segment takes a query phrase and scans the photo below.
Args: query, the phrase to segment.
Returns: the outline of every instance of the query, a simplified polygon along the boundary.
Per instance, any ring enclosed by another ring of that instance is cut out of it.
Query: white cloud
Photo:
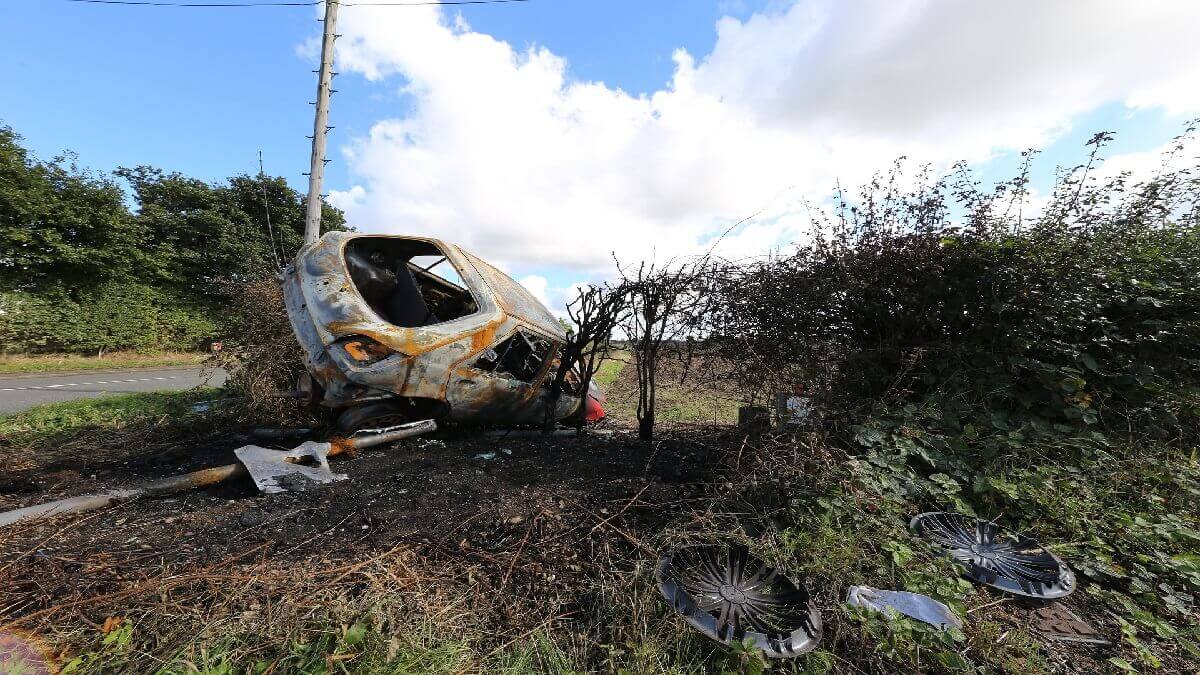
[[[545,277],[538,275],[528,275],[519,279],[519,283],[544,305],[549,305],[550,301],[547,295],[548,281]]]
[[[577,266],[581,275],[610,267],[613,250],[624,259],[671,256],[703,250],[730,224],[762,208],[760,216],[725,239],[720,251],[733,257],[756,254],[805,236],[801,199],[825,195],[836,179],[853,186],[901,154],[937,165],[1045,143],[1069,127],[1074,117],[1111,101],[1184,113],[1200,110],[1200,44],[1192,33],[1200,22],[1200,3],[1121,0],[1023,3],[801,1],[746,19],[722,19],[714,51],[700,59],[679,50],[671,86],[646,96],[633,96],[603,83],[574,80],[564,59],[539,46],[520,51],[432,8],[346,7],[340,21],[339,69],[403,88],[413,104],[343,149],[357,184],[330,197],[359,229],[437,235],[520,270],[547,264]]]
[[[1189,135],[1147,150],[1118,154],[1107,157],[1092,173],[1097,181],[1104,182],[1125,173],[1128,185],[1151,180],[1165,172],[1182,170],[1187,166],[1193,165],[1200,156],[1200,138],[1193,134]]]

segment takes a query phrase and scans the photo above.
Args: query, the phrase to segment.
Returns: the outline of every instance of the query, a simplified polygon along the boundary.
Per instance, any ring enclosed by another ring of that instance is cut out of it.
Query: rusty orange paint
[[[329,438],[330,449],[327,456],[331,457],[345,454],[351,456],[355,455],[355,447],[350,439],[339,437]]]
[[[498,324],[489,324],[479,331],[472,334],[471,355],[475,354],[482,351],[494,342]]]
[[[357,340],[353,340],[344,343],[343,347],[350,356],[356,360],[362,362],[373,362],[387,357],[391,352],[387,348],[375,341]]]

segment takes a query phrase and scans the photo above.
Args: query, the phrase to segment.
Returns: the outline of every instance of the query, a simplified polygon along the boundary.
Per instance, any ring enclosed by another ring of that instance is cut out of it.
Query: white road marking
[[[177,379],[179,376],[166,376],[164,377],[153,377],[107,381],[64,383],[41,386],[20,387],[10,388],[0,388],[0,391],[16,391],[47,390],[65,387],[82,386],[89,386],[111,384],[142,382],[156,381]]]

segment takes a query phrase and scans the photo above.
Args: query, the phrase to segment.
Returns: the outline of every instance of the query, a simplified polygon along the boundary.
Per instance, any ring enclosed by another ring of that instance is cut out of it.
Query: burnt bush
[[[815,219],[813,238],[794,253],[730,269],[717,280],[719,298],[708,318],[710,341],[749,391],[785,390],[802,381],[815,390],[829,419],[849,427],[871,417],[898,412],[949,432],[1020,434],[1121,430],[1166,437],[1195,432],[1200,422],[1200,180],[1186,150],[1194,132],[1189,128],[1156,176],[1136,182],[1126,173],[1102,177],[1099,154],[1110,135],[1096,134],[1085,162],[1062,175],[1040,212],[1030,215],[1029,152],[1019,176],[985,191],[964,165],[943,179],[906,176],[899,164],[852,195],[839,193],[825,214]]]
[[[210,367],[222,367],[228,374],[226,390],[245,401],[243,412],[250,420],[277,426],[313,424],[313,412],[295,399],[279,397],[280,392],[295,390],[300,377],[306,373],[301,350],[297,343],[287,316],[281,287],[275,279],[262,279],[243,283],[229,283],[226,290],[232,299],[226,310],[225,320],[229,328],[220,350],[209,361]]]

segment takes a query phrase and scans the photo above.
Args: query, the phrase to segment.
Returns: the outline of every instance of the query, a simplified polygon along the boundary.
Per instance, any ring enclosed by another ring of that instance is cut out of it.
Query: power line
[[[273,0],[242,2],[174,2],[155,0],[64,0],[68,2],[108,5],[202,8],[260,7],[310,7],[322,4],[324,0],[301,0],[297,1]],[[402,2],[374,1],[367,0],[359,2],[339,2],[338,4],[348,7],[383,6],[399,7],[404,6],[474,5],[518,3],[528,2],[532,0],[433,0]]]
[[[283,269],[279,255],[276,251],[275,241],[275,237],[270,217],[269,202],[266,187],[265,174],[263,166],[263,157],[261,149],[258,151],[259,175],[259,184],[261,189],[266,219],[266,223],[269,236],[271,252],[278,271]],[[281,249],[282,247],[282,235],[281,237]]]

